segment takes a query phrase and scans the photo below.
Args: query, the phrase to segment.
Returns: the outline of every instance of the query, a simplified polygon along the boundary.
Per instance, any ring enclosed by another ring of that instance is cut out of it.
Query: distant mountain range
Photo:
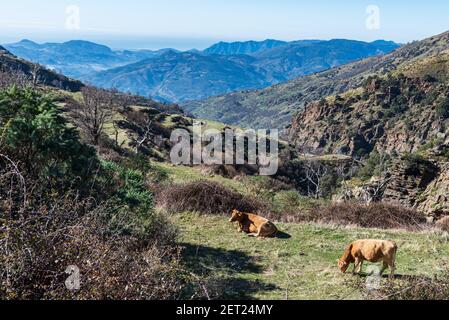
[[[13,44],[4,45],[6,49],[18,56],[42,65],[71,77],[106,88],[116,88],[122,91],[152,97],[160,101],[180,103],[193,100],[197,100],[241,90],[258,89],[290,80],[295,78],[329,69],[355,60],[387,53],[399,47],[395,42],[377,41],[370,43],[340,39],[327,41],[308,40],[289,42],[273,40],[226,43],[220,42],[203,51],[192,50],[188,52],[181,52],[171,49],[155,51],[144,50],[134,51],[115,51],[105,46],[85,41],[71,41],[64,43],[51,43],[39,44],[26,40]]]
[[[106,46],[86,41],[75,40],[63,43],[49,43],[39,44],[29,40],[23,40],[17,43],[4,45],[4,47],[17,56],[32,62],[41,64],[49,68],[68,76],[75,78],[80,78],[89,74],[133,63],[147,58],[154,57],[166,51],[165,50],[157,51],[142,50],[136,51],[114,51]]]
[[[171,51],[157,57],[144,60],[137,63],[93,74],[85,78],[85,80],[98,86],[107,88],[114,87],[126,92],[130,92],[145,96],[150,96],[159,101],[176,102],[202,98],[236,90],[265,87],[271,84],[267,79],[266,71],[252,64],[257,60],[247,55],[233,56],[205,55],[189,52],[178,53]]]
[[[263,41],[258,41],[236,42],[220,42],[203,51],[206,54],[231,55],[237,55],[246,54],[248,55],[271,49],[276,47],[283,46],[288,44],[288,42],[275,40],[267,40]]]
[[[293,116],[304,109],[308,104],[328,96],[342,93],[351,89],[361,87],[370,76],[383,75],[397,70],[400,65],[412,62],[416,59],[436,54],[449,49],[448,33],[406,45],[386,55],[371,57],[340,66],[318,73],[305,76],[280,84],[257,90],[235,92],[213,97],[199,101],[195,101],[184,104],[184,108],[199,117],[203,117],[233,125],[255,128],[277,128],[282,129],[289,125]],[[295,125],[300,126],[300,122]]]

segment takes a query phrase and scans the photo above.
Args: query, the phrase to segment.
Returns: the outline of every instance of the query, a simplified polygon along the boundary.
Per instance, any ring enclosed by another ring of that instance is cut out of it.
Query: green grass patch
[[[344,299],[362,299],[362,293],[347,283],[356,279],[351,274],[341,275],[335,263],[349,243],[357,239],[373,238],[395,240],[399,246],[397,262],[399,279],[394,281],[401,281],[400,276],[434,275],[442,272],[449,262],[449,242],[440,235],[429,233],[411,233],[407,232],[321,226],[310,224],[279,224],[280,229],[292,238],[258,240],[237,232],[236,227],[228,223],[226,217],[202,216],[192,213],[184,213],[173,216],[173,220],[181,229],[180,241],[184,247],[183,258],[188,268],[210,285],[210,295],[223,299]],[[364,270],[368,267],[365,263]]]

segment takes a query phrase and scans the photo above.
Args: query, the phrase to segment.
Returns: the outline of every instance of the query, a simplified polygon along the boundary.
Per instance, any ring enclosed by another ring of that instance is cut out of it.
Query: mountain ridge
[[[194,51],[186,52],[193,55],[186,57],[185,52],[168,49],[157,51],[114,51],[106,46],[80,40],[69,41],[61,44],[50,43],[38,44],[27,39],[18,43],[7,45],[7,49],[17,55],[74,78],[107,88],[116,88],[120,90],[152,97],[161,101],[178,103],[193,100],[198,100],[213,96],[240,90],[258,89],[289,80],[296,77],[324,70],[363,57],[380,54],[398,47],[395,43],[379,42],[374,44],[350,40],[333,40],[329,41],[305,40],[286,42],[275,40],[268,40],[260,42],[224,43],[216,44],[237,48],[237,53],[251,51],[251,54],[234,54],[220,55]],[[148,63],[148,70],[143,73],[141,65]],[[172,67],[171,72],[166,71],[170,64]],[[168,57],[169,61],[164,61],[160,58]],[[140,70],[130,70],[135,66]],[[179,61],[173,61],[175,55]],[[161,70],[161,74],[156,74],[157,70]],[[159,78],[159,83],[153,80]],[[247,46],[243,51],[242,46]]]
[[[144,50],[113,50],[107,46],[84,40],[73,40],[61,43],[55,43],[49,42],[41,44],[25,39],[19,42],[3,45],[13,54],[32,62],[38,63],[71,77],[80,78],[88,74],[136,62],[159,54],[165,52],[165,50],[156,51]]]
[[[359,87],[373,71],[383,74],[396,69],[397,65],[409,59],[413,59],[423,55],[428,55],[449,48],[445,39],[449,36],[449,31],[445,33],[405,45],[388,54],[381,56],[370,57],[318,73],[309,75],[263,89],[239,92],[213,97],[200,101],[195,101],[183,104],[186,109],[199,117],[207,115],[214,120],[241,126],[283,129],[290,124],[294,114],[301,111],[308,103],[333,94],[341,93],[353,88]]]
[[[358,59],[383,53],[394,49],[398,45],[372,44],[349,40],[336,40],[327,42],[298,42],[265,50],[255,54],[224,55],[189,52],[170,52],[170,55],[161,55],[144,60],[135,64],[111,69],[87,76],[82,79],[105,88],[115,87],[122,91],[138,93],[143,95],[178,103],[206,98],[212,96],[242,90],[257,89],[280,83],[299,76],[320,71]],[[172,67],[169,73],[166,69],[168,64]],[[154,78],[159,78],[161,82],[154,82]],[[146,71],[143,71],[143,65],[147,64]],[[156,74],[157,70],[161,70],[162,74]]]

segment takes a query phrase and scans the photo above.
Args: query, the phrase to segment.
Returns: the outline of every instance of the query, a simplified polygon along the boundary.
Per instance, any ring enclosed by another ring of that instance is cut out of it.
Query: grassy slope
[[[182,230],[180,242],[185,247],[183,255],[187,264],[198,275],[208,274],[217,279],[217,290],[221,293],[219,298],[240,299],[285,299],[288,295],[288,299],[362,299],[361,292],[348,285],[346,281],[355,279],[351,274],[342,275],[336,267],[336,259],[340,257],[347,244],[356,239],[370,238],[391,239],[396,241],[399,246],[397,274],[401,276],[432,275],[438,274],[449,262],[449,243],[440,235],[429,233],[410,233],[399,231],[372,230],[356,228],[345,228],[304,224],[279,224],[280,229],[292,237],[288,239],[277,239],[257,240],[238,233],[235,227],[229,224],[226,217],[214,216],[202,216],[192,213],[184,213],[173,216],[173,220]],[[364,271],[368,268],[365,264]]]
[[[206,216],[188,212],[175,215],[171,218],[181,230],[180,242],[184,248],[183,255],[190,270],[200,276],[205,274],[213,278],[216,286],[210,290],[220,292],[219,298],[242,299],[285,299],[288,294],[288,299],[362,299],[361,292],[348,285],[348,281],[355,280],[352,275],[342,275],[336,267],[336,259],[340,257],[347,245],[353,240],[366,238],[394,239],[400,247],[398,257],[398,274],[408,276],[437,274],[449,265],[449,243],[446,238],[432,232],[418,233],[311,225],[312,224],[279,224],[280,229],[292,237],[288,239],[269,239],[260,241],[237,232],[236,227],[227,222],[228,218],[221,216]],[[162,164],[152,164],[157,168],[166,172],[172,182],[179,183],[205,179],[217,181],[241,193],[252,195],[266,192],[262,189],[252,190],[259,177],[246,178],[242,180],[232,180],[217,176],[209,176],[202,173],[200,169]],[[303,198],[297,206],[298,211],[306,210],[311,201]],[[273,199],[281,195],[281,191]]]

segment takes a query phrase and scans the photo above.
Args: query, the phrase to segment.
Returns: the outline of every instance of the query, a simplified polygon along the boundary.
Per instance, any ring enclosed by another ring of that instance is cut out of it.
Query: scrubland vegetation
[[[367,208],[357,204],[328,205],[326,200],[318,200],[302,195],[291,186],[268,177],[242,176],[231,179],[216,175],[203,168],[176,167],[165,163],[150,161],[124,149],[114,160],[103,160],[89,131],[78,131],[63,118],[52,98],[35,90],[13,87],[0,92],[0,111],[1,143],[0,147],[1,217],[0,264],[1,298],[6,299],[198,299],[218,298],[329,299],[361,298],[365,293],[347,284],[349,276],[340,275],[334,263],[348,242],[357,238],[370,237],[397,240],[401,247],[398,286],[408,283],[407,277],[430,276],[441,271],[449,250],[449,244],[441,234],[428,228],[425,219],[413,211],[382,205],[373,205]],[[278,222],[281,232],[278,238],[260,241],[241,235],[227,222],[229,213],[233,208],[262,214]],[[80,268],[81,286],[77,291],[67,290],[65,269],[72,264]],[[387,231],[363,228],[400,229],[404,231]],[[107,135],[102,135],[98,140],[107,139]]]
[[[433,123],[445,123],[447,116],[446,90],[438,74],[414,79],[412,70],[403,69],[400,73],[383,77],[376,75],[360,82],[361,88],[311,103],[308,110],[331,110],[326,120],[296,118],[290,131],[302,134],[281,146],[281,166],[277,176],[260,177],[245,166],[192,167],[172,165],[168,159],[171,131],[176,128],[188,128],[194,122],[176,106],[162,105],[148,99],[82,85],[27,64],[23,72],[0,71],[0,299],[340,299],[448,299],[449,245],[447,209],[444,205],[448,148],[437,126],[423,127],[433,138],[406,139],[401,147],[412,152],[390,152],[396,142],[381,139],[391,124],[413,133],[415,111],[425,110]],[[367,283],[373,279],[367,268],[360,277],[340,273],[336,261],[350,242],[366,238],[393,240],[398,244],[397,275],[393,282],[383,278],[378,289],[368,290]],[[259,214],[273,221],[280,230],[276,238],[260,240],[241,234],[228,220],[233,209]],[[72,291],[66,285],[70,265],[79,268],[80,287]],[[339,124],[333,113],[346,119],[353,113],[367,131]],[[222,130],[227,126],[204,119],[204,126]],[[386,63],[384,58],[375,58],[369,65]],[[332,128],[341,129],[341,135],[328,135]],[[322,155],[310,154],[315,144]],[[372,121],[382,125],[373,133]],[[300,143],[302,138],[301,153],[291,143]],[[388,194],[395,204],[383,202]]]

